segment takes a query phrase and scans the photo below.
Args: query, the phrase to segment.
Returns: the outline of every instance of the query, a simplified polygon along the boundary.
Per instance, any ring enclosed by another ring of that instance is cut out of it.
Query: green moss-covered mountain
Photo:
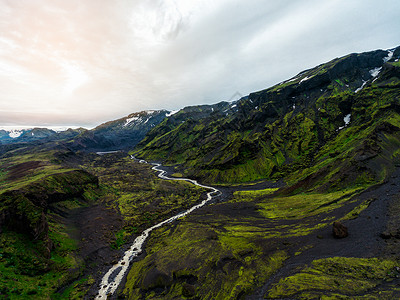
[[[400,204],[399,192],[400,106],[400,71],[399,66],[400,48],[387,51],[377,51],[346,56],[301,73],[295,77],[269,89],[252,94],[200,118],[192,119],[190,113],[183,111],[166,119],[136,147],[136,154],[145,158],[164,161],[190,176],[214,183],[224,183],[225,193],[234,192],[227,201],[215,204],[189,216],[173,227],[160,229],[149,239],[146,257],[133,265],[122,294],[131,299],[394,299],[399,297],[400,255],[398,248],[400,222],[398,215]],[[282,179],[287,184],[282,187],[262,189],[248,186],[225,184],[265,179],[272,180]],[[339,220],[349,228],[349,236],[343,239],[333,238],[332,223]]]
[[[135,153],[139,156],[155,160],[160,160],[167,164],[183,166],[186,175],[203,179],[208,182],[243,182],[260,179],[276,179],[289,176],[287,181],[292,182],[308,178],[315,170],[325,175],[322,183],[337,185],[357,169],[356,178],[350,178],[359,183],[382,179],[389,165],[379,163],[386,159],[390,160],[395,153],[398,140],[393,134],[397,129],[399,97],[399,64],[400,48],[387,51],[381,50],[358,54],[351,54],[331,61],[301,73],[291,79],[265,90],[253,93],[227,106],[222,103],[209,114],[194,118],[186,109],[168,118],[148,133],[136,148]],[[380,162],[375,164],[376,168],[363,164],[365,155],[379,155]],[[391,146],[387,148],[376,139],[376,135],[387,135]],[[338,169],[343,173],[338,176]]]
[[[94,299],[103,275],[135,238],[145,229],[200,202],[205,196],[205,189],[181,181],[161,180],[149,166],[132,159],[129,154],[167,164],[172,177],[184,176],[215,184],[223,193],[209,204],[174,222],[153,230],[145,245],[144,253],[133,261],[125,281],[111,298],[142,299],[398,299],[400,295],[400,167],[400,48],[348,55],[311,69],[268,89],[253,93],[234,102],[186,107],[173,114],[165,111],[143,112],[101,125],[93,130],[77,132],[63,138],[19,142],[0,146],[0,299]],[[346,226],[348,231],[340,237],[332,233],[333,222]],[[119,149],[131,150],[98,155],[93,153]]]

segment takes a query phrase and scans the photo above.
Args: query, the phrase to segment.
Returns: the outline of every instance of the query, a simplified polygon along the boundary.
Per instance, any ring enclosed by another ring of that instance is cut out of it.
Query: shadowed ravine
[[[121,260],[116,264],[111,267],[103,277],[100,286],[96,299],[106,299],[109,295],[114,293],[123,279],[129,267],[131,261],[141,253],[143,245],[152,230],[153,230],[187,215],[211,201],[214,196],[221,194],[221,191],[213,187],[200,184],[195,180],[184,178],[171,178],[165,175],[167,172],[159,168],[161,164],[154,163],[152,169],[159,172],[158,177],[167,180],[174,180],[187,181],[197,186],[212,190],[207,193],[207,198],[200,203],[183,212],[180,213],[149,228],[143,231],[134,241],[132,245],[124,254]],[[140,159],[139,163],[148,163],[145,161]],[[135,159],[132,155],[131,159]]]

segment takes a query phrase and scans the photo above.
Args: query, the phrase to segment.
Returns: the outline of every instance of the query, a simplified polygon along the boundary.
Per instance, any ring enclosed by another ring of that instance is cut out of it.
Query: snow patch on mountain
[[[383,67],[378,67],[380,68],[375,68],[369,71],[370,75],[375,78],[376,77],[378,76],[382,68]]]
[[[384,63],[388,62],[393,56],[394,52],[393,50],[388,50],[388,56],[384,58],[383,59]]]
[[[179,110],[175,110],[173,111],[172,111],[166,114],[166,117],[169,117],[179,112]]]
[[[139,119],[140,118],[136,116],[134,117],[128,118],[125,120],[125,124],[122,126],[125,127],[129,125],[129,124]]]
[[[293,78],[283,82],[283,83],[287,83],[292,82],[298,80],[298,76],[297,76]]]
[[[344,117],[345,126],[346,126],[350,123],[351,119],[351,114],[349,114]]]
[[[306,77],[302,79],[299,83],[300,85],[303,81],[304,82],[310,79],[311,77],[306,76]]]
[[[21,136],[23,132],[22,130],[12,130],[9,132],[9,136],[12,138],[17,138]]]
[[[158,112],[160,112],[156,110],[148,110],[150,111],[146,111],[139,113],[139,116],[136,112],[136,115],[132,116],[132,114],[125,119],[125,123],[123,126],[123,127],[127,127],[128,126],[132,123],[134,122],[136,125],[141,123],[146,124],[152,117],[152,115]],[[168,117],[168,114],[167,115]]]
[[[364,81],[363,79],[363,84],[353,92],[357,93],[363,89],[367,82],[368,81]]]
[[[344,128],[350,123],[351,119],[351,114],[349,114],[345,116],[343,120],[345,124],[344,126],[339,127],[336,131],[342,130]]]

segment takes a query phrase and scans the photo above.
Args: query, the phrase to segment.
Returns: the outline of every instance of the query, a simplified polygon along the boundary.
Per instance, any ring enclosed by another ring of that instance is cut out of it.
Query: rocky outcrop
[[[334,237],[339,239],[344,238],[346,238],[348,235],[348,231],[347,227],[342,224],[341,222],[337,221],[336,220],[333,224],[332,233]]]
[[[160,288],[164,288],[167,286],[171,285],[172,281],[172,279],[169,275],[155,267],[148,271],[148,272],[144,278],[142,284],[143,288],[147,290],[151,289]]]

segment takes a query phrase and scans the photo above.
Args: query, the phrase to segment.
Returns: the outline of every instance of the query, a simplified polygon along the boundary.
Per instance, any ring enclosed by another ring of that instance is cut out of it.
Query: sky
[[[0,0],[0,126],[82,126],[87,128],[143,110],[158,109],[175,110],[189,105],[208,104],[237,99],[241,95],[264,89],[289,78],[306,69],[350,53],[392,48],[400,45],[400,0],[331,0],[327,1],[315,0],[76,0]]]

